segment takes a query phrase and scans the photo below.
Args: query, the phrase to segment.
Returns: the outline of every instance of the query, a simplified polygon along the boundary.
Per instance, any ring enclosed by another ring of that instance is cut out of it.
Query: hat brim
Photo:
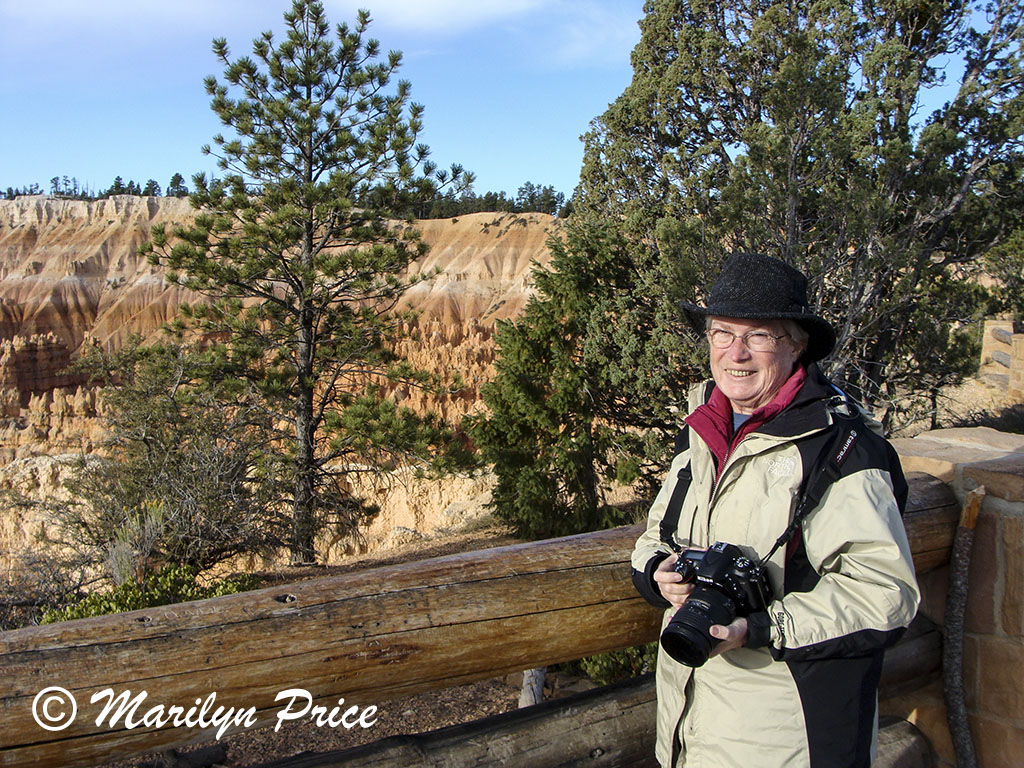
[[[799,323],[807,330],[809,336],[807,347],[802,357],[807,362],[817,362],[827,357],[834,347],[837,340],[835,330],[829,322],[822,318],[813,314],[798,312],[773,312],[769,314],[752,311],[748,308],[732,307],[726,305],[711,307],[701,307],[688,302],[680,302],[680,307],[693,328],[698,335],[704,335],[706,317],[711,316],[744,319],[769,320],[791,319]]]

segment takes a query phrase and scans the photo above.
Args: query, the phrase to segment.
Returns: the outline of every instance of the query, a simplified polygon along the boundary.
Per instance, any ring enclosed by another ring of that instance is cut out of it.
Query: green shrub
[[[170,565],[155,573],[148,574],[140,581],[125,582],[108,592],[90,594],[79,602],[66,606],[45,611],[40,623],[45,624],[123,612],[170,604],[204,599],[251,590],[257,586],[258,580],[255,576],[244,574],[229,577],[215,581],[208,586],[197,584],[198,569],[193,566],[179,565]]]
[[[577,661],[558,666],[559,670],[574,674],[582,674],[601,685],[605,685],[626,679],[633,678],[654,670],[656,661],[658,645],[655,641],[647,644],[608,652],[582,658]]]

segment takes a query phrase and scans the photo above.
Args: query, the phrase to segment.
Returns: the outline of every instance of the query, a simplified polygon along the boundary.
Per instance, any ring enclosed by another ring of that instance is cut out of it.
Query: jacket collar
[[[700,385],[691,392],[691,413],[684,420],[701,438],[719,459],[728,453],[732,445],[747,434],[754,432],[775,437],[789,438],[798,437],[825,429],[832,423],[827,404],[835,398],[845,399],[842,395],[821,372],[817,365],[812,363],[804,369],[799,369],[789,379],[772,402],[755,412],[743,426],[737,435],[733,434],[731,405],[718,388],[707,384]],[[699,397],[696,403],[692,399],[695,393]]]
[[[807,367],[807,380],[789,405],[775,418],[765,423],[758,431],[768,435],[780,437],[796,437],[827,428],[832,421],[828,406],[830,402],[846,402],[846,397],[824,375],[816,364],[812,364]]]
[[[733,432],[733,410],[730,402],[721,390],[715,386],[706,402],[695,409],[684,421],[698,434],[718,460],[720,467],[732,449],[743,437],[769,423],[791,405],[801,392],[807,380],[807,372],[803,366],[797,366],[771,402],[754,411],[737,432]]]

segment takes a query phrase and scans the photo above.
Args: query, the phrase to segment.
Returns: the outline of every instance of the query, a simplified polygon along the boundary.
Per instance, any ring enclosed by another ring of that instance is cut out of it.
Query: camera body
[[[690,549],[681,552],[673,568],[683,576],[683,583],[693,582],[695,587],[683,605],[675,614],[661,635],[661,646],[671,657],[683,664],[694,667],[704,665],[713,649],[720,641],[709,634],[712,625],[728,625],[738,616],[742,617],[766,609],[770,598],[770,588],[763,569],[748,557],[735,545],[717,542],[706,551]]]

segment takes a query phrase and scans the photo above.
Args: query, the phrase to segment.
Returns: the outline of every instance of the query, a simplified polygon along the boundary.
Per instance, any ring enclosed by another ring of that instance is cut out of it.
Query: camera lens
[[[673,659],[687,666],[696,667],[702,666],[707,660],[712,650],[720,641],[709,634],[710,627],[717,624],[726,625],[732,622],[736,615],[735,605],[731,599],[722,593],[699,586],[676,613],[661,635],[661,646]]]
[[[712,649],[712,638],[686,626],[680,626],[671,631],[667,628],[661,637],[662,648],[674,659],[680,663],[692,667],[700,667],[706,662]]]

